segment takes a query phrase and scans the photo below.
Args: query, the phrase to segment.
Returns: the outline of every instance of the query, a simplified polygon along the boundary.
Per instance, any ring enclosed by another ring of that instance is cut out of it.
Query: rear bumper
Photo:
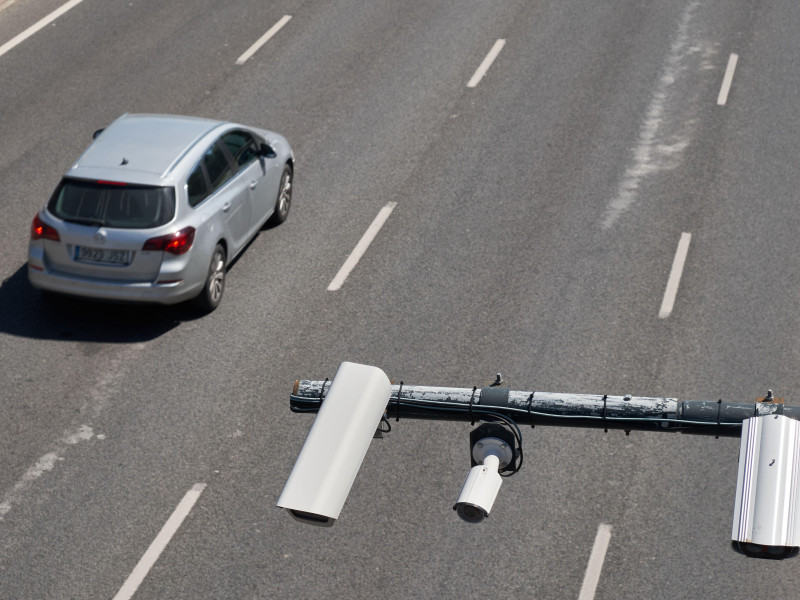
[[[202,288],[202,283],[190,284],[183,280],[165,283],[145,282],[126,282],[81,278],[49,270],[28,262],[28,278],[33,287],[41,290],[87,298],[112,301],[153,303],[166,305],[179,303],[190,299],[198,295]]]

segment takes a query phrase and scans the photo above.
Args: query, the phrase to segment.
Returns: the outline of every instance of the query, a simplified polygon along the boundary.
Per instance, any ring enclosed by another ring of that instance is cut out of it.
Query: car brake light
[[[34,217],[31,227],[31,240],[44,239],[49,239],[55,241],[60,241],[60,237],[58,231],[54,228],[48,225],[41,220],[38,214]]]
[[[186,253],[192,246],[195,235],[195,228],[191,227],[187,227],[177,232],[152,238],[146,241],[142,249],[144,251],[163,251],[178,255]]]

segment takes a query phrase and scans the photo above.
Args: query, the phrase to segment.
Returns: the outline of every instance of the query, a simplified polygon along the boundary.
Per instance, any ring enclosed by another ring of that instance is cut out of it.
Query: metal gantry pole
[[[295,465],[317,467],[335,456],[334,469],[353,474],[364,456],[349,449],[353,431],[345,431],[351,423],[358,423],[364,411],[343,406],[342,399],[364,399],[374,410],[370,420],[355,429],[363,441],[364,435],[376,437],[391,430],[390,418],[484,422],[470,431],[470,470],[454,507],[461,518],[474,524],[488,518],[503,478],[518,472],[523,463],[522,435],[520,425],[541,425],[648,431],[666,431],[741,438],[731,545],[738,552],[755,558],[780,559],[800,555],[800,476],[800,407],[787,406],[770,392],[753,402],[704,401],[649,397],[509,390],[503,384],[499,373],[495,383],[486,387],[460,388],[391,384],[380,369],[370,367],[382,376],[383,385],[378,395],[364,388],[369,380],[342,379],[339,373],[354,366],[343,362],[335,382],[304,380],[295,382],[290,401],[291,411],[314,413],[322,409]],[[309,485],[305,480],[295,483],[291,475],[287,485],[299,490],[297,506],[280,505],[291,510],[295,519],[331,523],[338,517],[338,507],[334,514],[306,509]],[[321,439],[336,452],[326,450],[308,460],[303,453],[315,452],[315,441]],[[330,504],[327,492],[313,496],[313,507]],[[321,423],[334,414],[339,415],[338,426]],[[306,478],[315,483],[319,478],[315,472]]]
[[[675,398],[667,398],[529,391],[514,391],[503,387],[459,388],[407,385],[401,383],[393,386],[386,412],[387,418],[462,421],[492,421],[498,415],[522,425],[564,426],[622,430],[667,431],[739,438],[743,421],[751,417],[773,414],[782,414],[800,420],[800,407],[786,406],[769,392],[765,398],[751,403],[690,400],[679,401]],[[331,381],[300,380],[295,383],[290,399],[290,408],[295,413],[318,412]]]

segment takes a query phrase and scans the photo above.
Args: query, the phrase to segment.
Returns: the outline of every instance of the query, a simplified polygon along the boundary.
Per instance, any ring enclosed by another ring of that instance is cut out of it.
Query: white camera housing
[[[466,478],[458,499],[454,507],[459,517],[470,523],[479,523],[488,517],[502,483],[502,477],[499,473],[499,469],[504,468],[513,460],[513,449],[503,440],[492,437],[480,439],[473,447],[472,453],[475,462],[482,463],[472,467]]]
[[[286,508],[297,521],[322,526],[332,526],[338,517],[391,396],[391,382],[380,368],[347,362],[343,362],[337,372],[277,503],[278,507]]]
[[[778,414],[773,414],[746,419],[742,426],[737,484],[732,532],[732,546],[736,551],[751,557],[774,559],[782,559],[797,555],[800,549],[800,421]]]

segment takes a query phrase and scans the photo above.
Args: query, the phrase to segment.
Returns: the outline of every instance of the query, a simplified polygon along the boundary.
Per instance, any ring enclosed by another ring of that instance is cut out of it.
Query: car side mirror
[[[276,158],[277,156],[276,152],[271,146],[266,143],[262,142],[260,146],[260,156],[267,158]]]

